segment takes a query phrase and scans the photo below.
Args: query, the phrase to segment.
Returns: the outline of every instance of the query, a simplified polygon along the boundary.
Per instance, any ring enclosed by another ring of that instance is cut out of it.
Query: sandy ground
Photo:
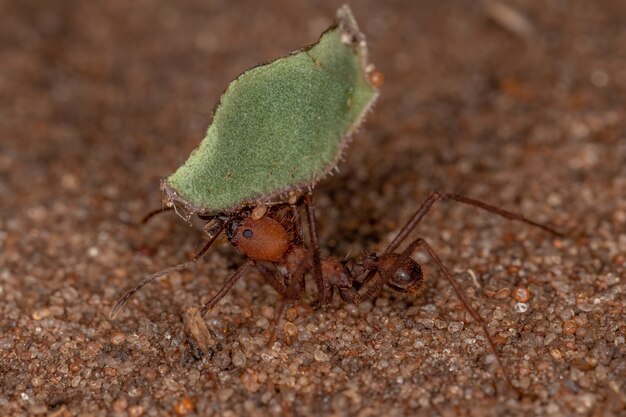
[[[230,79],[246,68],[312,42],[330,22],[339,2],[192,2],[123,1],[91,2],[0,1],[0,411],[0,415],[115,416],[191,415],[482,416],[496,415],[607,416],[626,415],[625,277],[626,273],[626,70],[625,1],[512,1],[505,10],[490,3],[459,1],[353,1],[352,8],[369,39],[372,59],[387,76],[382,96],[341,164],[341,173],[316,187],[323,256],[381,250],[431,190],[457,191],[520,212],[570,233],[563,239],[453,203],[440,203],[415,234],[429,239],[487,323],[520,396],[507,389],[483,334],[425,255],[418,254],[428,281],[419,297],[407,297],[385,290],[374,300],[355,307],[338,302],[316,311],[304,304],[288,310],[274,347],[264,347],[279,299],[254,273],[238,284],[205,321],[210,331],[204,352],[182,323],[183,312],[206,301],[244,258],[224,243],[191,270],[175,274],[143,290],[113,322],[107,316],[116,299],[145,274],[187,260],[206,238],[173,215],[164,215],[142,228],[136,224],[144,213],[160,205],[158,181],[181,163],[202,138],[212,108]],[[516,287],[531,291],[525,304],[514,297]]]

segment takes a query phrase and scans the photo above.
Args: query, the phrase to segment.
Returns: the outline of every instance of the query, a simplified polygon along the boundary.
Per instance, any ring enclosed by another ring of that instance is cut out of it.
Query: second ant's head
[[[255,220],[251,214],[237,221],[233,221],[227,231],[227,237],[232,244],[249,258],[253,260],[272,262],[278,262],[282,260],[290,245],[290,238],[289,234],[283,225],[277,221],[267,216]]]
[[[420,265],[415,261],[408,257],[403,260],[400,259],[401,255],[393,253],[379,256],[374,254],[370,254],[361,259],[359,263],[355,264],[353,271],[357,276],[368,270],[375,269],[382,275],[393,272],[391,271],[395,266],[397,261],[400,260],[400,264],[387,280],[386,284],[396,291],[406,293],[413,294],[420,290],[423,284],[423,274]]]
[[[414,293],[420,290],[423,285],[423,274],[419,263],[408,257],[401,261],[400,265],[395,271],[387,283],[390,287],[399,292]],[[378,267],[381,273],[386,273],[387,270],[393,268],[400,257],[400,255],[391,253],[393,254],[384,255],[380,257]]]

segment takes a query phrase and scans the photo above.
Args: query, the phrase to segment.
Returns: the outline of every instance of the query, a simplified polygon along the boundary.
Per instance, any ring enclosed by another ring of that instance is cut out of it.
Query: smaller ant
[[[142,286],[164,275],[190,267],[205,254],[221,233],[225,232],[230,243],[247,257],[247,261],[230,276],[218,293],[205,303],[199,313],[203,316],[215,306],[250,268],[254,267],[273,289],[281,295],[282,300],[275,318],[269,344],[273,345],[277,326],[283,311],[286,301],[294,302],[300,300],[305,292],[305,276],[312,273],[318,285],[318,299],[315,305],[322,305],[330,302],[336,289],[344,303],[358,304],[375,296],[386,285],[397,292],[415,295],[423,285],[422,267],[410,257],[419,247],[424,250],[452,287],[463,306],[481,327],[509,386],[513,387],[508,373],[501,359],[485,322],[472,306],[447,268],[427,241],[420,237],[412,240],[401,253],[396,251],[438,200],[449,200],[475,207],[511,220],[518,221],[537,227],[557,236],[564,236],[559,232],[546,225],[532,221],[523,216],[462,195],[432,192],[381,254],[372,253],[352,260],[320,259],[311,193],[306,194],[298,203],[284,203],[268,208],[244,208],[235,214],[198,216],[206,222],[204,229],[212,237],[191,261],[168,268],[145,278],[121,297],[111,312],[111,317],[115,316],[119,311]],[[309,246],[305,245],[299,208],[302,204],[306,207],[309,227]],[[155,214],[173,209],[168,207],[147,214],[144,223]],[[291,216],[284,215],[288,208]]]

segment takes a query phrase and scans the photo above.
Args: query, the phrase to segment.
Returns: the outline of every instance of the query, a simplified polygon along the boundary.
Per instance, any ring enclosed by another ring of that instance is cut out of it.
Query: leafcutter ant
[[[385,285],[398,292],[409,295],[416,294],[423,284],[422,267],[411,257],[419,248],[426,253],[452,287],[462,305],[480,326],[508,383],[512,386],[510,377],[501,359],[485,322],[472,306],[451,273],[430,244],[421,237],[408,239],[412,232],[438,200],[447,200],[475,207],[510,220],[519,221],[541,229],[557,236],[563,235],[548,225],[535,222],[519,214],[458,194],[448,194],[432,192],[381,254],[372,253],[349,260],[332,258],[320,259],[319,244],[316,231],[315,211],[311,193],[307,194],[294,204],[287,203],[266,208],[246,208],[233,215],[201,216],[207,223],[205,229],[210,231],[211,238],[192,260],[161,271],[146,278],[120,298],[111,312],[111,316],[115,315],[142,286],[164,275],[190,267],[204,255],[219,236],[224,233],[231,244],[248,258],[226,281],[218,293],[205,303],[201,310],[203,316],[215,306],[227,293],[251,268],[255,268],[271,287],[281,295],[283,301],[276,316],[270,340],[273,344],[277,324],[286,302],[296,302],[302,299],[305,292],[306,276],[313,275],[318,289],[317,305],[322,305],[330,302],[336,289],[343,302],[358,304],[377,295]],[[301,206],[306,210],[309,229],[309,240],[305,242],[300,213]],[[398,249],[406,242],[404,249]]]

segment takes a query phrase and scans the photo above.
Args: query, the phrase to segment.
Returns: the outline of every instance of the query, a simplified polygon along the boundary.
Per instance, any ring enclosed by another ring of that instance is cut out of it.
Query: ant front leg
[[[257,270],[269,285],[279,294],[283,297],[285,297],[287,292],[287,287],[284,282],[284,279],[278,278],[274,272],[270,270],[267,266],[262,263],[255,263],[254,265]]]
[[[224,285],[217,294],[204,304],[200,311],[200,315],[203,316],[208,312],[214,308],[217,304],[228,292],[237,282],[241,278],[243,277],[252,263],[251,261],[247,261],[232,274],[227,280]]]
[[[284,299],[296,301],[302,298],[305,290],[304,275],[304,271],[299,272],[296,274],[285,276],[277,276],[281,274],[273,271],[265,265],[261,263],[255,263],[255,267],[269,285]]]
[[[268,340],[267,347],[271,347],[274,343],[276,339],[278,326],[288,302],[296,302],[304,296],[305,288],[305,282],[304,277],[305,271],[304,264],[300,263],[294,272],[282,277],[277,277],[278,273],[273,272],[263,264],[254,264],[259,272],[272,287],[275,290],[281,295],[281,297],[277,311],[271,325],[271,332]]]
[[[134,295],[138,291],[144,286],[163,276],[192,267],[197,262],[204,256],[222,232],[227,226],[229,222],[225,222],[221,224],[216,232],[205,244],[197,254],[193,257],[191,261],[167,268],[156,273],[148,276],[141,280],[137,285],[126,292],[116,303],[110,314],[110,319],[113,319],[117,314],[128,302]]]

